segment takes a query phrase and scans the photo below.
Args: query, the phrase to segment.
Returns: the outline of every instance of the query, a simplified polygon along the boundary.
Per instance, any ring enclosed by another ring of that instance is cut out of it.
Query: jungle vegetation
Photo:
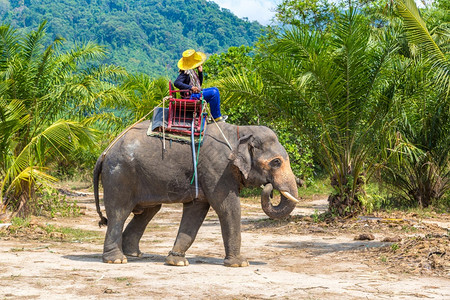
[[[329,197],[330,215],[347,217],[389,205],[398,207],[433,206],[450,210],[450,83],[448,1],[435,1],[429,6],[418,9],[414,0],[345,1],[309,0],[305,1],[284,0],[278,7],[278,26],[272,26],[253,46],[230,47],[224,52],[211,55],[205,65],[205,84],[220,87],[224,109],[233,124],[264,124],[274,129],[289,153],[294,171],[307,185],[321,176],[326,176],[332,191]],[[0,26],[0,181],[0,209],[23,214],[32,213],[39,204],[39,195],[56,180],[86,170],[89,174],[99,154],[119,132],[152,110],[168,93],[168,77],[156,77],[104,62],[109,48],[90,42],[74,43],[48,33],[48,24],[43,22],[27,34],[10,23]],[[367,183],[379,184],[383,194],[368,192]]]
[[[239,18],[226,9],[221,9],[215,2],[204,0],[94,0],[62,0],[58,1],[48,0],[0,0],[0,20],[27,32],[38,27],[43,21],[47,21],[47,42],[59,37],[65,37],[67,48],[79,43],[90,41],[104,46],[109,53],[100,62],[124,67],[130,72],[145,73],[152,76],[174,75],[177,71],[175,68],[178,57],[185,49],[194,48],[210,54],[224,51],[232,46],[252,45],[261,34],[262,26],[258,23]]]

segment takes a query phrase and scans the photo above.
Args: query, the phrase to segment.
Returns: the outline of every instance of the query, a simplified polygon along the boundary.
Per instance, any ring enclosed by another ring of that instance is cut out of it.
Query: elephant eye
[[[280,159],[278,158],[276,158],[272,160],[269,164],[271,168],[278,168],[280,167],[282,163]]]

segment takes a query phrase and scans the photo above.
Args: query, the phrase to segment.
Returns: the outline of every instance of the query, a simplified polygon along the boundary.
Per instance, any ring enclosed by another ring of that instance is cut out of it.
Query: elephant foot
[[[103,262],[113,264],[125,264],[127,263],[127,259],[126,256],[123,256],[122,259],[118,258],[114,260],[110,260],[110,259],[103,258]]]
[[[224,263],[225,266],[228,267],[245,267],[249,266],[249,262],[244,258],[240,256],[239,257],[227,258],[225,258]]]
[[[189,264],[188,260],[182,255],[177,253],[173,253],[172,250],[166,258],[165,263],[169,265],[176,266],[188,266]]]
[[[125,255],[124,256],[120,250],[114,250],[116,251],[104,252],[103,255],[103,262],[108,263],[119,264],[123,264],[127,263],[127,258]]]

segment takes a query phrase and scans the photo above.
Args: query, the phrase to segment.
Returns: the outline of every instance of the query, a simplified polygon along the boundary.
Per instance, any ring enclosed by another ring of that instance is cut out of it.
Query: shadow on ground
[[[166,256],[153,254],[144,254],[141,258],[131,257],[127,257],[129,263],[165,263]],[[202,256],[188,256],[186,257],[191,265],[202,264],[219,265],[223,265],[223,259],[219,258],[210,257]],[[69,260],[95,263],[102,262],[102,254],[84,254],[82,255],[66,255],[62,257]],[[254,265],[265,265],[266,263],[259,261],[253,261],[252,259],[251,264]]]
[[[279,242],[275,247],[286,249],[288,248],[293,249],[300,249],[308,252],[315,255],[321,255],[331,253],[350,251],[358,250],[362,250],[372,248],[380,248],[390,244],[385,242],[367,242],[357,241],[353,242],[333,243],[308,241],[306,242]]]

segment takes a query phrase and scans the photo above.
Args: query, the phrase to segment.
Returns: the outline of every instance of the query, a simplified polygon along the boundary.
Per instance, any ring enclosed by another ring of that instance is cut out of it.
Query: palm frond
[[[52,147],[60,153],[60,149],[69,150],[74,149],[82,145],[92,145],[95,140],[95,131],[87,127],[82,123],[74,121],[62,120],[58,120],[47,128],[39,135],[34,138],[32,142],[38,143],[40,139],[42,139],[49,144],[47,147]]]
[[[421,17],[418,9],[416,5],[414,0],[398,0],[396,1],[398,12],[403,18],[409,39],[414,43],[422,45],[424,49],[437,59],[441,60],[445,60],[445,56],[435,42],[431,36],[429,32],[425,23]]]
[[[90,42],[82,45],[75,45],[75,47],[71,49],[67,52],[58,56],[57,60],[55,63],[57,67],[55,69],[56,72],[55,77],[64,78],[72,71],[76,69],[77,64],[83,63],[87,61],[94,60],[99,60],[105,57],[106,53],[106,50],[103,46]]]
[[[232,103],[237,104],[242,101],[246,101],[260,103],[266,100],[264,92],[264,86],[262,78],[256,73],[247,72],[245,69],[241,69],[239,73],[229,70],[227,75],[217,83],[222,92],[222,98],[226,101],[232,101]]]
[[[0,28],[0,72],[5,71],[8,67],[8,61],[13,57],[17,50],[19,46],[18,42],[18,38],[16,34],[17,31],[10,26],[12,25],[1,25]]]
[[[306,27],[301,27],[293,26],[293,27],[282,32],[278,38],[277,43],[270,45],[269,50],[272,54],[271,59],[277,59],[279,53],[289,53],[291,58],[298,60],[318,55],[326,49],[325,39],[322,32],[308,30]]]
[[[55,50],[55,46],[62,44],[63,38],[59,37],[57,37],[47,48],[42,56],[41,61],[38,66],[35,81],[35,86],[39,86],[40,82],[39,81],[41,77],[45,76],[46,70],[49,71],[51,70],[52,62],[49,62]]]
[[[14,176],[8,186],[1,187],[5,190],[4,194],[6,195],[13,191],[17,194],[22,192],[23,187],[23,183],[26,182],[28,186],[33,186],[37,182],[44,184],[48,184],[52,182],[56,182],[57,180],[56,178],[44,172],[48,169],[37,166],[29,166],[24,169],[19,173]]]
[[[397,0],[396,3],[398,11],[404,21],[404,26],[409,40],[414,43],[422,47],[432,62],[433,66],[432,72],[434,72],[437,83],[437,87],[442,89],[446,93],[447,97],[450,95],[450,63],[429,32],[425,23],[421,17],[414,0]]]
[[[29,33],[26,36],[21,42],[22,47],[24,51],[22,53],[26,62],[30,63],[34,56],[35,56],[42,46],[40,43],[41,39],[44,37],[45,33],[45,28],[47,21],[43,21],[39,26],[37,30]]]

